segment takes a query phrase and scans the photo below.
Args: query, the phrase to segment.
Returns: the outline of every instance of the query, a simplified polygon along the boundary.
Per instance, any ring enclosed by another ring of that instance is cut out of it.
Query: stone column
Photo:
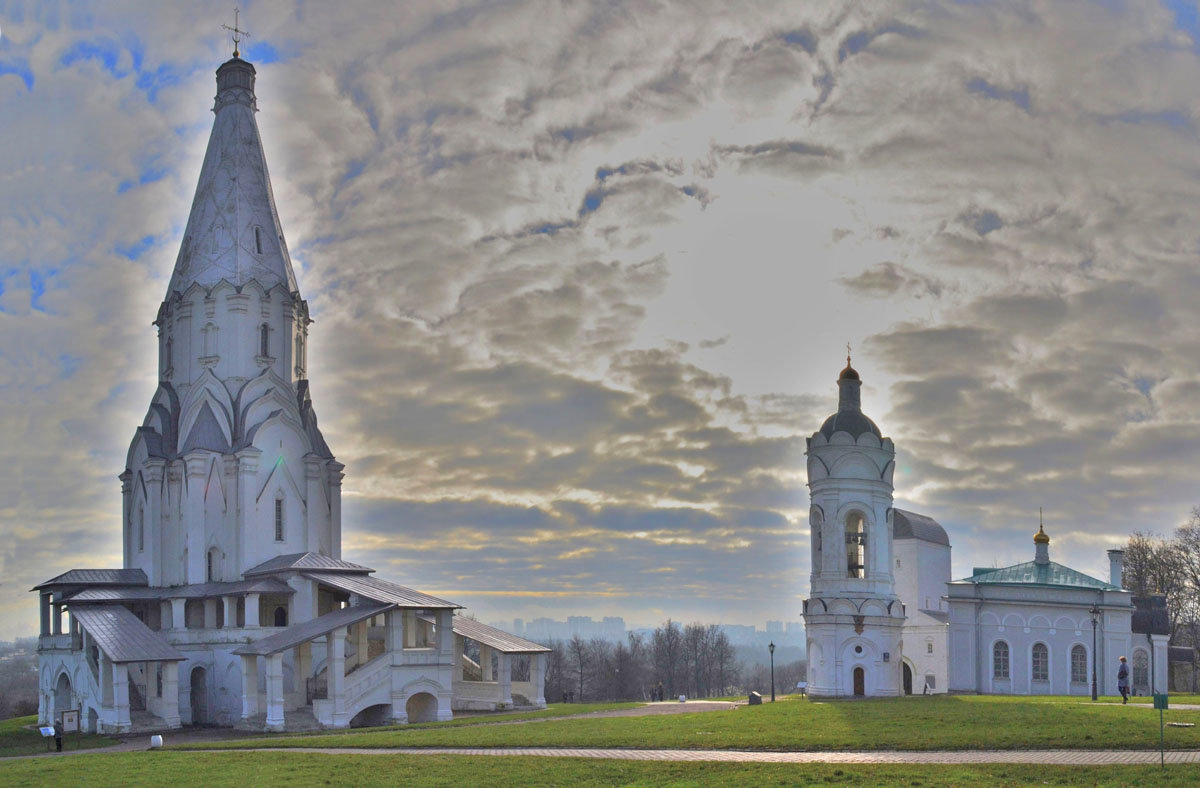
[[[370,619],[357,623],[357,638],[356,645],[357,651],[356,664],[361,665],[365,664],[369,659],[369,633]]]
[[[171,607],[171,629],[186,629],[186,600],[182,598],[172,598],[169,600]]]
[[[161,702],[162,718],[167,728],[179,728],[181,723],[178,688],[180,663],[176,661],[167,661],[162,663],[163,679],[163,689]]]
[[[332,557],[341,559],[341,493],[344,465],[336,461],[330,461],[327,466],[329,470],[330,530],[331,545],[330,550]]]
[[[305,551],[324,552],[321,538],[322,527],[327,522],[328,506],[322,491],[322,470],[323,460],[313,453],[304,455],[305,476],[306,526],[304,538]]]
[[[1159,693],[1168,693],[1169,680],[1168,646],[1169,634],[1150,634],[1150,638],[1152,647],[1150,668],[1151,672],[1152,692]]]
[[[481,643],[479,647],[480,649],[480,657],[481,681],[493,681],[494,677],[492,663],[492,651],[491,647]]]
[[[333,630],[326,635],[327,641],[327,683],[328,699],[333,703],[333,727],[347,727],[349,723],[344,707],[345,697],[344,693],[345,677],[345,639],[347,635],[347,630],[344,626]]]
[[[453,609],[437,610],[435,616],[437,641],[436,645],[440,657],[439,662],[445,665],[451,665],[454,661]]]
[[[306,705],[308,698],[308,682],[312,677],[312,653],[311,642],[306,642],[298,645],[295,650],[294,663],[295,668],[294,675],[296,684],[295,689],[297,693],[302,699],[301,705]]]
[[[452,681],[454,683],[463,681],[464,675],[465,639],[457,635],[455,637],[455,647],[454,666],[452,672]]]
[[[253,655],[241,655],[242,667],[242,712],[241,719],[245,722],[258,714],[258,657]]]
[[[132,472],[127,469],[118,476],[121,483],[123,518],[123,566],[128,567],[132,566],[131,545],[136,538],[134,532],[135,524],[131,515]]]
[[[417,621],[415,611],[410,609],[402,610],[403,620],[403,638],[404,648],[416,648],[416,629]]]
[[[204,508],[204,490],[210,464],[209,453],[202,451],[193,451],[184,456],[186,467],[186,492],[184,510],[187,550],[186,583],[202,583],[207,581],[206,572],[206,546],[204,536],[205,515]]]
[[[246,594],[244,605],[245,627],[256,627],[260,626],[259,618],[260,608],[260,595],[257,593]]]
[[[283,653],[277,653],[266,656],[267,666],[267,708],[265,726],[268,731],[282,731],[284,727],[283,659]]]
[[[392,720],[398,724],[407,724],[406,701],[403,692],[406,676],[404,665],[405,611],[398,609],[392,609],[386,612],[386,647],[389,655],[391,667],[391,686]]]
[[[128,666],[123,663],[110,663],[112,672],[113,704],[115,715],[116,732],[120,733],[127,732],[131,726],[128,684]]]
[[[237,624],[236,606],[237,596],[227,595],[223,597],[224,626],[227,628],[235,628]]]
[[[512,676],[511,655],[500,651],[498,658],[498,666],[499,674],[498,678],[499,688],[499,703],[505,708],[510,708],[513,704],[511,686]]]
[[[51,633],[54,635],[62,634],[62,606],[56,602],[52,602],[51,607]]]
[[[238,503],[240,520],[235,577],[268,557],[259,554],[255,548],[262,533],[262,524],[255,518],[257,487],[256,482],[258,463],[262,451],[252,447],[248,447],[236,453],[239,462],[238,473]],[[247,613],[247,626],[249,626],[249,613]],[[247,612],[250,607],[247,601]],[[271,535],[273,539],[273,523]]]
[[[40,608],[40,635],[51,635],[51,609],[50,594],[44,593],[39,594]]]
[[[204,614],[204,626],[208,629],[212,629],[217,627],[217,602],[216,598],[206,598],[203,600]]]
[[[545,677],[548,664],[547,654],[543,653],[538,653],[531,656],[530,671],[531,678],[534,682],[535,692],[534,704],[540,708],[546,707],[545,690]]]
[[[148,494],[145,508],[142,514],[145,537],[144,550],[149,552],[150,559],[146,574],[152,587],[163,583],[163,568],[164,561],[162,517],[162,484],[166,468],[166,461],[160,458],[147,458],[143,468],[144,480]]]

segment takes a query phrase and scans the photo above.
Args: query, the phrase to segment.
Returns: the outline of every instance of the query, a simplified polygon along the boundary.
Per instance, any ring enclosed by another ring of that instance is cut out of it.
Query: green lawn
[[[36,724],[37,719],[36,715],[0,721],[0,757],[34,754],[46,751],[46,741],[36,729],[30,729],[25,726]],[[108,746],[117,742],[106,737],[86,734],[69,734],[64,737],[64,749],[68,750],[94,748]]]
[[[1195,766],[1136,766],[1074,767],[1023,766],[803,765],[635,762],[564,758],[391,755],[365,756],[294,753],[217,753],[137,752],[81,755],[76,757],[11,761],[0,764],[0,784],[7,786],[86,785],[90,788],[154,786],[221,788],[244,788],[249,785],[325,786],[391,786],[411,784],[439,788],[461,788],[465,786],[527,786],[534,788],[557,786],[709,786],[826,785],[875,787],[904,785],[937,788],[988,786],[1193,786],[1197,777]]]
[[[1150,708],[1080,702],[1077,698],[1028,698],[992,696],[937,696],[929,697],[829,702],[794,700],[733,710],[670,715],[535,722],[529,724],[377,729],[365,732],[245,739],[206,745],[226,749],[257,747],[418,747],[441,746],[484,747],[535,746],[729,749],[765,750],[950,749],[1157,749],[1159,742],[1159,714]],[[1168,749],[1200,749],[1200,727],[1165,729]],[[1200,711],[1169,710],[1166,721],[1200,722]]]

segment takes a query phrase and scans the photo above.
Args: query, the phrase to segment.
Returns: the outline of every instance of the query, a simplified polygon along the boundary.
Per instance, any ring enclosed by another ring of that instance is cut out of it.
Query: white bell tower
[[[894,591],[892,529],[894,445],[860,409],[861,380],[847,356],[847,367],[839,374],[839,408],[807,442],[812,571],[810,597],[805,603],[809,693],[817,697],[864,696],[896,696],[902,694],[901,660],[904,608]]]

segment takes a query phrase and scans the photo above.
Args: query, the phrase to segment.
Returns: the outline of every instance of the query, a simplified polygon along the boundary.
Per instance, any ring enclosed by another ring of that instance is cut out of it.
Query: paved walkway
[[[686,762],[889,764],[1035,764],[1058,765],[1107,765],[1158,764],[1160,757],[1157,751],[1102,750],[1098,751],[1060,750],[973,751],[777,752],[710,750],[668,750],[551,748],[402,748],[370,749],[348,748],[286,748],[285,752],[299,752],[338,755],[435,755],[564,757],[643,761]],[[1174,764],[1200,763],[1200,751],[1167,751],[1164,761]],[[237,750],[237,752],[279,752],[279,748],[265,748],[260,750]]]

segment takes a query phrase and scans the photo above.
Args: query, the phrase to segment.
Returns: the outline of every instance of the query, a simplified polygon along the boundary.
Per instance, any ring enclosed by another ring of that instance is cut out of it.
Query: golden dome
[[[1044,529],[1040,524],[1038,533],[1034,536],[1033,540],[1035,544],[1047,544],[1050,542],[1050,538],[1044,531]]]

